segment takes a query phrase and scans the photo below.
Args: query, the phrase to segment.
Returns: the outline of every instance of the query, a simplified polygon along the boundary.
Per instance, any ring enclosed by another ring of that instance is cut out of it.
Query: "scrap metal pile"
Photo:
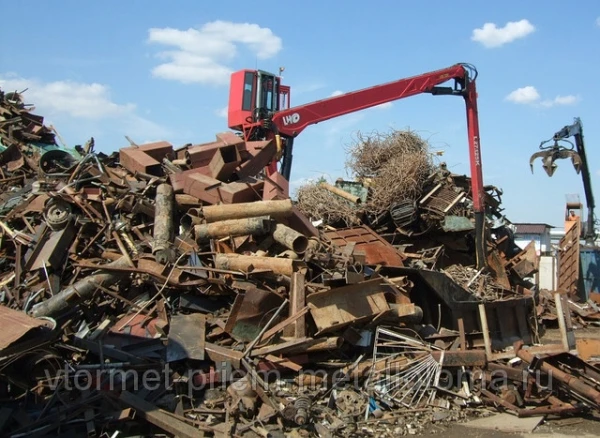
[[[215,142],[175,148],[167,142],[128,146],[110,155],[95,152],[93,139],[71,150],[56,145],[54,132],[26,108],[18,94],[1,94],[0,117],[0,325],[0,433],[4,436],[212,436],[393,436],[415,433],[426,427],[504,409],[521,416],[594,411],[600,407],[600,370],[564,350],[564,346],[535,347],[535,294],[525,286],[532,268],[530,250],[516,251],[498,226],[490,246],[491,273],[471,269],[470,228],[453,206],[469,204],[468,179],[442,172],[431,189],[411,200],[438,217],[436,229],[409,224],[396,233],[378,233],[365,223],[352,227],[316,227],[287,196],[287,182],[276,173],[267,177],[262,171],[278,152],[274,141],[246,141],[231,132],[218,134]]]

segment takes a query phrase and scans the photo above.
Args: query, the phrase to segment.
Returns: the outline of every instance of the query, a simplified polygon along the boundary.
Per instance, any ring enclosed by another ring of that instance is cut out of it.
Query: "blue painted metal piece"
[[[584,246],[580,250],[580,258],[581,274],[583,281],[584,290],[579,293],[581,299],[588,300],[590,292],[600,292],[600,248],[596,247]]]

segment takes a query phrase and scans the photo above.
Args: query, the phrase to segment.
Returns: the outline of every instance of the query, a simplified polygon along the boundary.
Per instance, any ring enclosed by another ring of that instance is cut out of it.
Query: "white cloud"
[[[294,82],[294,96],[303,95],[301,94],[311,93],[318,90],[325,88],[326,84],[322,82],[316,81],[314,82],[298,83]],[[285,83],[285,81],[282,76],[282,82]]]
[[[222,108],[216,110],[215,113],[218,117],[227,118],[228,116],[228,106],[226,106]]]
[[[344,94],[344,92],[340,90],[335,90],[335,91],[331,93],[330,97],[333,97],[338,96]]]
[[[600,26],[600,18],[599,16],[596,20],[596,24],[599,28]]]
[[[534,105],[549,108],[549,107],[565,105],[574,105],[580,100],[578,96],[573,95],[557,96],[553,99],[547,99],[541,100],[541,96],[534,86],[527,86],[517,89],[508,94],[505,99],[517,104]]]
[[[151,70],[154,76],[170,80],[174,80],[184,83],[200,83],[220,85],[228,84],[228,77],[232,70],[228,65],[237,55],[240,44],[244,45],[260,59],[267,59],[276,55],[282,48],[282,40],[268,28],[263,28],[256,24],[244,23],[236,23],[225,21],[213,21],[204,25],[198,29],[181,30],[172,28],[149,28],[148,42],[171,47],[175,49],[158,52],[157,57],[165,61]]]
[[[572,95],[560,96],[560,95],[550,100],[548,99],[541,102],[540,105],[546,107],[550,107],[564,105],[572,105],[576,104],[580,99],[576,96]]]
[[[37,79],[24,78],[12,73],[10,74],[0,74],[0,87],[5,91],[20,91],[27,90],[23,93],[25,102],[34,105],[34,113],[44,116],[46,120],[63,116],[67,116],[72,119],[94,121],[113,119],[121,129],[132,135],[146,135],[160,137],[165,136],[168,132],[165,128],[141,116],[136,113],[136,105],[131,103],[120,104],[112,100],[109,87],[98,83],[82,83],[68,80],[64,81],[44,82]]]
[[[374,107],[374,108],[383,109],[388,109],[392,107],[393,105],[393,103],[391,102],[388,102],[381,104]]]
[[[506,100],[519,104],[530,104],[535,102],[540,99],[540,95],[534,86],[524,86],[526,87],[519,88],[513,91],[506,96]]]
[[[44,83],[34,79],[25,79],[12,74],[0,75],[0,85],[5,91],[9,90],[20,91],[27,89],[25,95],[26,101],[35,104],[36,108],[40,108],[52,113],[65,113],[72,117],[96,120],[109,117],[119,117],[125,114],[132,114],[135,110],[135,104],[117,104],[111,100],[108,87],[98,83],[81,83],[70,81],[59,81]]]
[[[499,47],[503,45],[524,37],[535,31],[535,27],[526,19],[515,22],[507,22],[504,27],[499,27],[494,23],[485,23],[482,28],[477,28],[473,30],[471,38],[473,41],[481,43],[484,47],[491,48]]]

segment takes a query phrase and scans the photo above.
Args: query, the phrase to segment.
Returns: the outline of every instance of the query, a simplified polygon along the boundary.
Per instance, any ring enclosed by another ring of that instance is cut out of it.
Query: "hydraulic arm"
[[[260,71],[245,70],[232,74],[232,88],[230,92],[229,123],[230,128],[241,130],[247,140],[254,139],[275,139],[281,146],[281,156],[275,157],[268,169],[269,175],[277,170],[277,161],[282,158],[280,173],[289,181],[291,173],[293,140],[308,126],[330,119],[393,101],[424,93],[462,97],[465,101],[466,109],[472,193],[475,216],[477,265],[481,267],[485,266],[484,216],[485,212],[478,116],[476,83],[477,71],[472,65],[461,63],[443,69],[399,80],[289,108],[289,88],[280,84],[279,77]],[[278,98],[280,94],[285,96],[288,104],[287,109],[282,103],[282,99]],[[449,81],[453,81],[452,85],[441,85]],[[234,88],[242,88],[244,94],[240,91],[236,92]]]
[[[538,158],[542,159],[543,167],[548,175],[552,176],[557,167],[555,160],[570,158],[577,173],[580,173],[582,177],[587,209],[587,219],[584,237],[586,244],[593,245],[595,240],[595,224],[594,213],[595,203],[592,190],[591,179],[585,149],[583,130],[581,120],[577,116],[573,124],[565,126],[553,135],[551,139],[541,142],[540,147],[541,151],[532,155],[530,159],[530,165],[533,173],[533,162]],[[566,147],[560,144],[559,141],[570,143],[570,147]],[[574,138],[574,144],[567,140],[570,136]],[[549,142],[553,142],[552,146],[543,146]]]

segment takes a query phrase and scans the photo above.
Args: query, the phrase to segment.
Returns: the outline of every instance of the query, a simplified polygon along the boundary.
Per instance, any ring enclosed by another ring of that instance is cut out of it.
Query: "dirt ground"
[[[513,438],[517,437],[550,438],[596,437],[600,436],[600,417],[595,419],[591,418],[572,417],[560,419],[548,419],[544,421],[535,429],[533,433],[510,433],[497,430],[487,430],[468,427],[461,424],[454,424],[448,427],[437,427],[420,436],[425,437],[464,438]]]
[[[528,436],[536,438],[555,437],[600,437],[600,411],[594,416],[570,416],[561,418],[557,417],[546,417],[532,433],[510,433],[497,430],[479,429],[466,426],[462,423],[452,423],[448,426],[440,426],[432,425],[425,433],[419,436],[426,437],[463,438],[496,438]],[[600,340],[600,327],[589,326],[575,330],[576,339],[591,338]],[[547,329],[542,339],[543,343],[553,343],[560,342],[560,332],[556,329]]]

